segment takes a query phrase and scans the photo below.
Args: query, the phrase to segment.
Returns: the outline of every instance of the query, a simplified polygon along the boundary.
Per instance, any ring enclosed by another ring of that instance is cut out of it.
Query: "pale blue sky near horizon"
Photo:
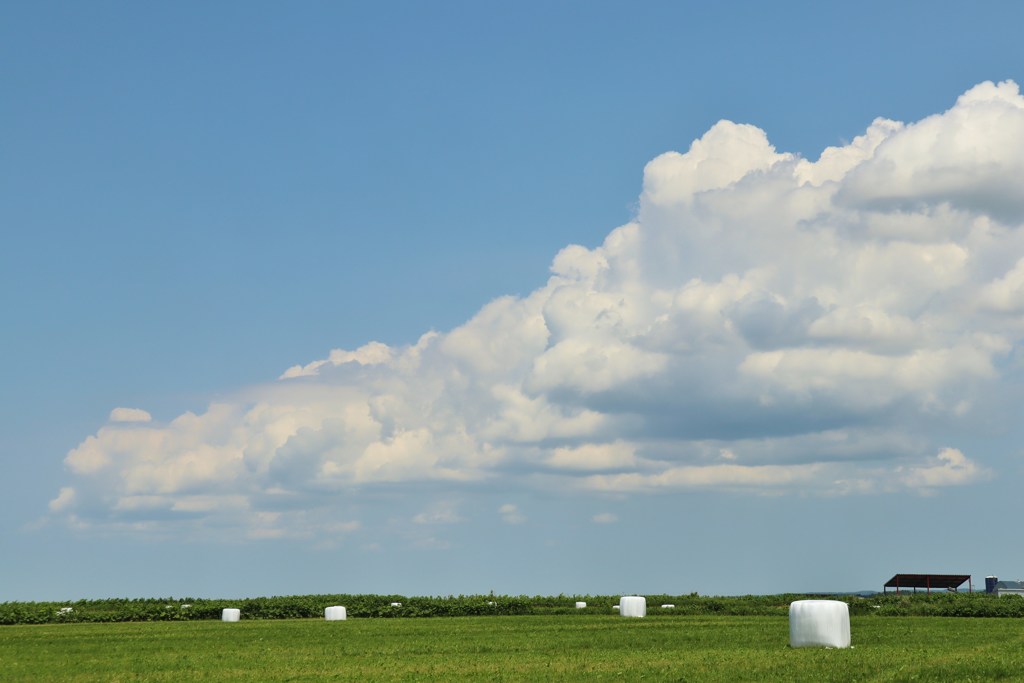
[[[1024,80],[1024,7],[1016,3],[523,2],[512,3],[434,2],[7,3],[0,7],[0,308],[3,312],[0,477],[6,484],[0,516],[0,601],[159,596],[230,597],[334,592],[568,594],[641,592],[723,594],[876,589],[896,571],[962,571],[1015,578],[1024,571],[1024,552],[1011,547],[992,526],[1019,511],[1020,428],[1005,415],[969,429],[934,421],[906,436],[960,449],[996,473],[991,479],[934,492],[830,496],[703,489],[594,497],[533,472],[533,455],[439,489],[432,478],[306,490],[305,496],[347,496],[340,524],[359,538],[326,545],[276,527],[270,537],[232,538],[233,517],[209,516],[199,533],[175,525],[134,530],[104,523],[115,504],[80,527],[60,521],[47,505],[74,480],[63,460],[122,407],[145,409],[160,425],[273,383],[286,369],[375,341],[402,348],[431,330],[446,334],[501,295],[526,296],[546,284],[555,254],[571,243],[593,249],[637,215],[646,164],[667,151],[683,152],[721,119],[758,126],[777,149],[814,161],[826,147],[848,144],[880,117],[911,123],[950,109],[960,95],[982,81]],[[986,449],[1011,454],[985,461]]]

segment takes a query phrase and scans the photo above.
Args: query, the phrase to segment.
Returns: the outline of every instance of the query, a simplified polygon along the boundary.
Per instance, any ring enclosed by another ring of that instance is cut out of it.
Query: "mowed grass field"
[[[5,681],[619,681],[1024,681],[1024,619],[931,617],[854,617],[851,624],[854,648],[842,650],[788,648],[788,619],[777,617],[705,616],[652,616],[642,619],[583,614],[573,615],[465,617],[424,619],[274,620],[225,623],[214,621],[0,626],[0,680]]]

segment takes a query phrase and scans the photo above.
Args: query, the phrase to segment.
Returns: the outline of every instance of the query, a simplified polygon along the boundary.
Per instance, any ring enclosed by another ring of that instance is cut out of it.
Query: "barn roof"
[[[884,588],[900,588],[955,589],[964,583],[969,582],[972,577],[968,574],[911,574],[897,573],[884,584]]]

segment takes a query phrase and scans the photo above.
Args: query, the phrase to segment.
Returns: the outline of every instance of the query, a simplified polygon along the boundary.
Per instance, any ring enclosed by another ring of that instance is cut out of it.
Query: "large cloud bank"
[[[777,151],[759,128],[721,120],[683,153],[667,152],[647,164],[636,219],[612,231],[599,247],[567,246],[554,259],[549,280],[525,298],[497,298],[454,331],[427,334],[405,348],[373,343],[290,368],[277,381],[164,423],[137,409],[115,408],[108,423],[66,455],[72,481],[49,503],[53,513],[79,525],[158,525],[181,520],[268,536],[352,531],[360,522],[340,514],[344,503],[387,486],[443,492],[465,487],[558,487],[586,496],[715,489],[723,492],[822,495],[927,493],[984,479],[997,470],[1003,453],[971,453],[966,439],[999,415],[991,397],[1020,389],[1014,355],[1024,332],[1024,104],[1016,84],[984,82],[961,96],[950,110],[909,125],[880,118],[848,145],[826,149],[816,162]],[[443,503],[421,519],[456,518]]]

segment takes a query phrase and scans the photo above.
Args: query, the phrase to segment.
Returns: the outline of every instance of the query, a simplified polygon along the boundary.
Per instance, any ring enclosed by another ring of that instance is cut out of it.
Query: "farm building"
[[[896,574],[884,584],[883,592],[887,592],[889,588],[894,588],[897,595],[903,590],[912,588],[916,593],[919,588],[924,589],[929,593],[933,590],[945,590],[953,592],[957,592],[962,584],[967,583],[969,592],[973,592],[973,586],[970,575],[952,574]]]
[[[994,593],[1000,597],[1007,595],[1017,595],[1024,596],[1024,581],[998,581],[995,585]]]
[[[986,576],[986,592],[999,596],[1010,595],[1019,595],[1024,596],[1024,581],[1001,581],[995,576]]]

